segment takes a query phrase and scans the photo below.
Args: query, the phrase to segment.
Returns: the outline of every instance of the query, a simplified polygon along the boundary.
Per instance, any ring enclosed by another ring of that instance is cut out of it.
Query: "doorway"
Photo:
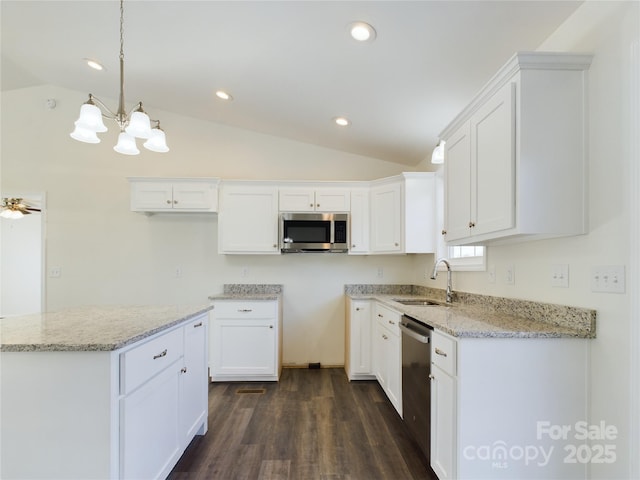
[[[0,218],[0,316],[18,315],[43,312],[45,303],[45,207],[45,194],[30,194],[14,192],[10,195],[5,193],[2,197],[21,198],[30,206],[42,210],[38,212],[33,212],[18,219]]]

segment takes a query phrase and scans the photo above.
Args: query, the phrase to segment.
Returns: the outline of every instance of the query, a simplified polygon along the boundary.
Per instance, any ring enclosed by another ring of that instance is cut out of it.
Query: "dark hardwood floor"
[[[279,383],[214,383],[209,386],[209,432],[204,436],[195,438],[169,476],[170,480],[195,479],[256,479],[327,480],[331,479],[360,480],[391,479],[395,480],[436,479],[416,444],[410,437],[397,413],[375,380],[348,382],[343,369],[284,369]]]

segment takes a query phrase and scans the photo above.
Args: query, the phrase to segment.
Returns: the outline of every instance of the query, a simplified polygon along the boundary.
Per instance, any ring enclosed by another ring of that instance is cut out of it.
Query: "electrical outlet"
[[[550,274],[551,278],[551,286],[554,287],[568,288],[569,284],[569,264],[556,264],[551,266],[551,270]]]
[[[591,271],[591,292],[616,293],[625,293],[625,266],[594,266]]]
[[[505,283],[509,285],[514,285],[515,283],[515,269],[513,264],[509,264],[506,268],[505,277]]]
[[[183,273],[181,267],[176,267],[175,272],[175,277],[177,278],[181,278]]]
[[[378,267],[377,270],[377,277],[379,278],[383,278],[383,273],[384,275],[383,268],[384,267]]]
[[[61,277],[61,267],[57,266],[53,266],[55,267],[51,267],[49,271],[49,277],[52,278],[57,278]]]
[[[241,268],[241,277],[245,278],[246,277],[248,276],[249,271],[249,267],[245,266]]]

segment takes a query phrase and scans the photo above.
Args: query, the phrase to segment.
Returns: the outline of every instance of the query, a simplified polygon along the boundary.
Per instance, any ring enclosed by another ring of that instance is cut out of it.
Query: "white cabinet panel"
[[[369,189],[360,189],[351,191],[350,233],[351,244],[349,250],[349,254],[365,254],[369,253],[370,247],[370,218],[369,197],[370,199]]]
[[[181,454],[181,438],[179,434],[179,388],[181,363],[175,362],[172,367],[168,368],[131,394],[123,398],[121,410],[122,429],[120,438],[122,455],[121,462],[121,477],[133,479],[154,479],[166,476]]]
[[[345,344],[345,370],[349,380],[364,379],[370,379],[375,378],[372,363],[372,348],[373,330],[372,326],[373,322],[371,306],[371,301],[367,300],[351,300],[348,296],[346,301]]]
[[[131,210],[138,212],[218,212],[218,187],[219,179],[211,178],[192,178],[188,179],[168,178],[136,177],[129,178],[131,194]]]
[[[279,210],[283,212],[307,212],[311,211],[326,212],[348,212],[350,208],[350,191],[347,189],[329,188],[304,187],[280,187],[279,192]]]
[[[212,381],[278,381],[282,364],[282,318],[279,300],[254,301],[250,300],[220,300],[214,302],[214,309],[210,312],[211,321],[209,367]]]
[[[221,202],[218,227],[219,253],[228,254],[279,254],[278,229],[278,192],[276,187],[244,185],[239,186],[223,185],[221,195]]]
[[[184,366],[181,372],[180,418],[182,442],[184,449],[196,434],[203,435],[207,430],[208,404],[208,323],[206,318],[200,318],[185,325],[184,330]]]

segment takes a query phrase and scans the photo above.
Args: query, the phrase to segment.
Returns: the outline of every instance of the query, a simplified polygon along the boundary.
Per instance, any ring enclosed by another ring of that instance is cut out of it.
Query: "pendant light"
[[[115,120],[121,130],[114,150],[119,153],[127,155],[136,155],[140,153],[137,147],[135,138],[147,139],[143,146],[149,150],[156,152],[168,152],[165,134],[161,128],[159,120],[151,120],[144,110],[140,101],[128,114],[125,110],[124,93],[124,43],[123,38],[124,26],[124,13],[123,0],[120,0],[120,51],[119,55],[120,79],[119,105],[116,113],[109,109],[102,101],[90,94],[87,102],[81,106],[80,115],[75,124],[75,130],[69,135],[74,139],[86,143],[100,143],[97,133],[107,132],[107,128],[103,122],[102,117]],[[150,127],[153,121],[154,127]]]

